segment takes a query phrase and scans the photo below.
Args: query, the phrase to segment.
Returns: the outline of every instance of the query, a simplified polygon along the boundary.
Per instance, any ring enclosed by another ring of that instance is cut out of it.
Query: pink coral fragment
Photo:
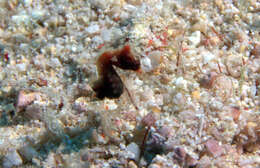
[[[219,146],[219,142],[213,139],[211,139],[207,141],[205,145],[206,145],[207,153],[208,151],[210,155],[211,154],[214,158],[215,157],[221,156],[224,152],[224,148],[220,145]]]
[[[39,92],[34,92],[26,93],[26,92],[22,90],[22,91],[19,92],[17,103],[17,107],[18,111],[19,111],[25,107],[29,105],[34,101],[39,98],[40,94]]]

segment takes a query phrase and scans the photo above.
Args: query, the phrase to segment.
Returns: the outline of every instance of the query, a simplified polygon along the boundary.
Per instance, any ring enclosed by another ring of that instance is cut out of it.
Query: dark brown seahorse
[[[124,88],[124,85],[120,77],[117,73],[113,66],[115,66],[125,70],[132,70],[136,71],[140,70],[140,60],[135,58],[128,44],[121,49],[113,51],[104,52],[98,59],[96,64],[98,71],[99,78],[98,80],[94,82],[93,89],[95,91],[96,95],[99,99],[104,99],[105,97],[110,98],[119,98],[123,92]]]

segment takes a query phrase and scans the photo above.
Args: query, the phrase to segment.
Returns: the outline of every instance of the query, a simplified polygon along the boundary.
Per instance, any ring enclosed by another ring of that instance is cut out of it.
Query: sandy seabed
[[[135,168],[139,167],[158,168],[256,168],[260,167],[260,45],[260,3],[255,0],[74,0],[0,0],[0,167],[37,168]],[[97,60],[102,53],[119,50],[125,46],[129,46],[136,60],[140,60],[141,71],[124,70],[114,67],[124,85],[124,93],[117,99],[98,99],[92,88],[94,83],[98,78]]]

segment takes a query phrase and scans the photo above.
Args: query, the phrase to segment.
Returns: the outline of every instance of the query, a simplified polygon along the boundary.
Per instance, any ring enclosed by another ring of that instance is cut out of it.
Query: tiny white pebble
[[[183,77],[180,77],[176,79],[175,83],[177,87],[182,88],[186,90],[187,88],[187,82],[184,78],[183,80]]]
[[[209,63],[215,56],[210,52],[206,51],[204,52],[201,53],[201,54],[203,58],[203,63],[205,64]]]
[[[142,69],[146,72],[148,72],[152,70],[152,66],[151,61],[148,57],[144,57],[141,61]]]
[[[100,30],[99,25],[95,24],[94,25],[90,25],[90,26],[86,28],[86,32],[90,33],[91,34],[96,33]]]
[[[32,14],[32,18],[36,20],[38,20],[42,18],[43,18],[44,14],[45,16],[45,11],[41,10],[33,10],[31,16]]]
[[[58,58],[51,58],[51,65],[54,67],[60,67],[61,65],[61,64]]]
[[[12,21],[14,21],[17,25],[24,24],[29,24],[30,22],[30,17],[29,16],[25,14],[20,14],[22,15],[16,15],[12,16]]]
[[[113,110],[117,109],[118,105],[116,104],[114,100],[105,99],[105,105],[107,106],[108,110]]]
[[[21,70],[22,72],[26,71],[26,67],[27,67],[25,63],[20,63],[22,64],[18,64],[16,65],[20,72]]]
[[[30,6],[32,2],[32,0],[24,0],[25,7],[26,6]]]
[[[188,39],[191,43],[192,46],[197,46],[200,42],[201,36],[201,32],[200,31],[196,31],[192,33],[191,36],[188,37]]]

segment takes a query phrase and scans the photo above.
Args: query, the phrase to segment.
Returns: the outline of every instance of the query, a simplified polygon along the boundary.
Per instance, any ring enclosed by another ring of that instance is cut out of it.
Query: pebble
[[[191,28],[192,31],[199,31],[205,33],[207,32],[208,26],[206,22],[204,21],[199,21],[198,23],[194,24]]]
[[[188,84],[187,80],[186,80],[182,77],[178,77],[175,82],[176,86],[177,87],[182,89],[187,90],[187,86]]]
[[[36,9],[38,10],[33,10],[31,14],[32,18],[36,20],[40,20],[44,17],[45,13],[45,11],[41,10]]]
[[[12,168],[12,167],[21,165],[23,162],[22,158],[20,156],[16,150],[11,150],[13,151],[9,151],[5,156],[3,160],[3,168]]]
[[[148,31],[149,33],[149,27],[144,25],[145,24],[135,24],[133,32],[136,37],[139,38],[145,36],[145,33],[146,35]]]
[[[134,80],[134,84],[140,86],[144,85],[143,84],[143,81],[137,78]]]
[[[149,113],[145,116],[143,117],[142,121],[141,121],[144,126],[149,126],[150,127],[154,125],[157,119],[156,117],[158,117],[152,112]]]
[[[224,149],[220,144],[219,146],[219,142],[213,139],[211,139],[207,141],[205,145],[206,147],[207,152],[209,152],[209,154],[210,154],[214,157],[218,157],[222,155],[224,153]]]
[[[30,161],[35,157],[36,157],[38,153],[37,152],[32,146],[28,145],[25,146],[20,149],[19,148],[19,153],[21,153],[22,157],[28,161]]]
[[[240,54],[231,54],[227,56],[226,61],[226,65],[227,69],[231,76],[236,78],[240,77],[243,64],[242,58],[244,57]]]
[[[210,157],[209,157],[205,155],[206,156],[204,156],[199,160],[198,167],[206,168],[207,167],[211,167],[212,165],[211,166],[212,161],[211,161]]]
[[[24,63],[20,63],[22,64],[18,64],[16,65],[19,71],[24,72],[26,71],[27,67],[28,66]]]
[[[23,108],[30,104],[34,101],[38,99],[40,99],[40,93],[38,92],[34,92],[26,93],[26,92],[22,90],[23,91],[20,91],[18,96],[17,103],[17,107],[18,111]]]
[[[4,80],[5,76],[6,78],[6,73],[0,73],[0,81]],[[1,71],[2,71],[1,67],[0,70]]]
[[[136,164],[134,163],[136,162],[131,161],[128,163],[128,167],[131,168],[138,168]]]
[[[218,75],[214,81],[213,80],[213,84],[212,86],[215,93],[216,97],[220,97],[224,100],[226,100],[232,96],[233,92],[233,84],[231,78],[225,75],[219,75],[219,77]]]
[[[130,159],[132,159],[136,161],[138,161],[140,156],[140,149],[138,145],[135,143],[134,142],[130,143],[127,147],[127,151],[129,151],[132,155],[131,154]]]
[[[138,9],[133,5],[128,4],[124,6],[124,9],[129,12],[134,12]]]
[[[112,34],[111,30],[107,29],[105,29],[101,31],[101,36],[102,38],[105,42],[109,42],[112,38]]]
[[[23,0],[24,5],[26,6],[30,6],[32,4],[32,0]]]
[[[151,166],[150,164],[148,168],[161,168],[161,166],[157,164],[151,164]]]
[[[107,7],[108,3],[108,1],[106,0],[101,0],[97,1],[95,0],[91,0],[89,1],[92,6],[95,7],[99,8],[104,9]]]
[[[201,37],[201,32],[200,31],[196,31],[192,33],[191,36],[188,37],[188,39],[191,44],[191,46],[195,47],[200,43]]]
[[[114,100],[105,99],[104,105],[105,107],[105,109],[109,110],[113,110],[117,109],[118,106]]]
[[[30,17],[29,16],[25,14],[20,14],[22,15],[16,15],[12,16],[12,21],[14,22],[18,25],[25,24],[26,25],[30,23]]]
[[[161,51],[153,51],[149,53],[148,57],[150,58],[152,67],[151,66],[152,70],[156,69],[159,65],[161,61],[161,58],[163,54]]]
[[[260,158],[258,157],[251,157],[247,158],[243,158],[239,159],[238,164],[240,165],[238,166],[251,168],[250,164],[251,165],[253,165],[255,163],[259,165],[260,165]]]
[[[178,147],[174,149],[174,153],[173,158],[177,160],[178,162],[183,163],[184,162],[187,155],[187,154],[184,148]]]
[[[156,157],[152,160],[152,164],[147,168],[155,168],[166,167],[167,165],[167,163],[169,163],[165,157],[160,155],[156,155]]]
[[[234,14],[239,14],[240,11],[233,5],[231,4],[227,5],[230,7],[226,9],[225,12],[227,15]]]
[[[123,36],[123,34],[121,30],[122,29],[116,28],[114,28],[110,31],[112,31],[112,35],[114,39],[118,39]]]
[[[52,68],[59,67],[61,67],[61,64],[58,58],[51,58],[50,65]]]
[[[141,62],[142,70],[146,72],[150,72],[153,68],[152,67],[151,59],[147,57],[143,57],[145,58],[141,59]]]
[[[210,62],[215,56],[210,52],[206,51],[205,51],[201,53],[201,55],[203,58],[203,63],[206,64]]]
[[[97,33],[100,29],[99,25],[95,24],[91,25],[90,26],[86,28],[86,32],[90,34],[92,34]]]
[[[256,44],[255,43],[254,47],[251,52],[251,55],[253,55],[257,58],[259,58],[260,56],[260,43]]]
[[[103,44],[104,41],[103,41],[102,37],[98,35],[99,36],[95,36],[92,38],[92,42],[96,45],[98,46],[102,44]]]
[[[127,3],[137,6],[142,4],[143,0],[126,0],[127,2]]]
[[[43,111],[44,111],[42,107],[40,106],[38,105],[40,104],[33,104],[26,106],[26,109],[24,113],[26,116],[32,120],[41,120],[43,119],[42,115],[43,117]]]
[[[237,107],[231,107],[231,115],[233,119],[233,120],[237,122],[239,119],[241,112],[241,110]]]

